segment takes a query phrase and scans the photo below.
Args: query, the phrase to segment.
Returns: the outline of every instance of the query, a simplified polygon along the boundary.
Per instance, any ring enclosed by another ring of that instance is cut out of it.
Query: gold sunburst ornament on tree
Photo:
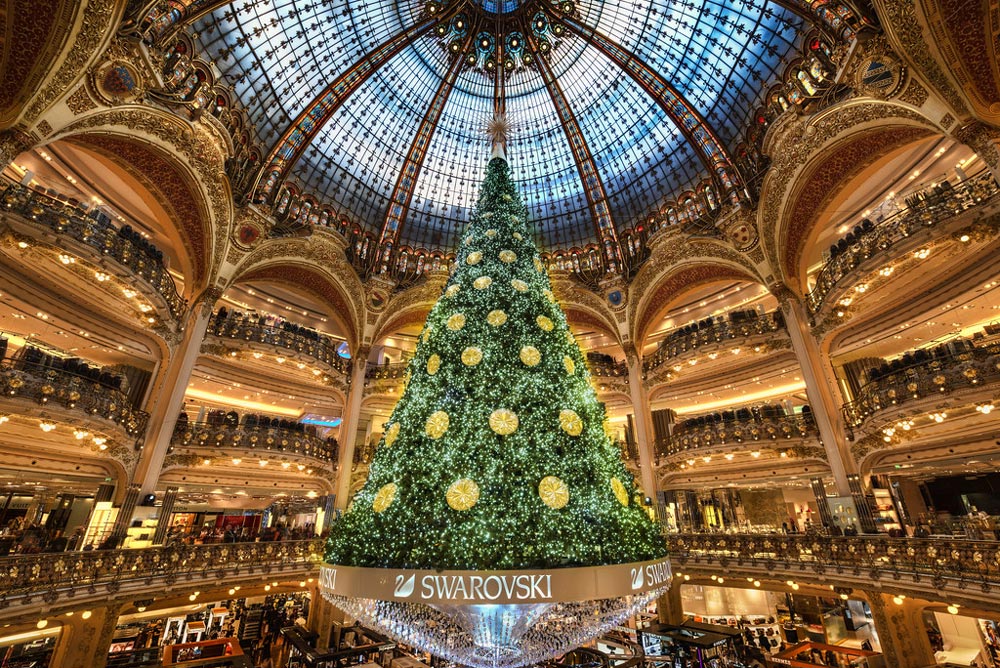
[[[472,480],[468,478],[461,478],[452,483],[449,487],[446,493],[446,499],[449,506],[456,511],[465,511],[470,509],[479,501],[480,491],[478,485]]]
[[[539,496],[545,505],[556,510],[564,508],[568,503],[570,499],[569,489],[565,482],[555,476],[547,476],[540,481],[538,488],[538,492]]]

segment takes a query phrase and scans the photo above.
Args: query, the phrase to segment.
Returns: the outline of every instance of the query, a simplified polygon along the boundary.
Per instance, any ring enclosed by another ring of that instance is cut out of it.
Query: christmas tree
[[[641,505],[642,497],[605,430],[606,412],[591,385],[586,362],[551,291],[548,276],[526,227],[526,210],[511,180],[506,160],[493,157],[452,274],[421,333],[402,396],[389,419],[371,465],[368,479],[343,518],[334,525],[325,556],[330,564],[385,568],[476,570],[536,569],[641,562],[666,555],[664,538]]]

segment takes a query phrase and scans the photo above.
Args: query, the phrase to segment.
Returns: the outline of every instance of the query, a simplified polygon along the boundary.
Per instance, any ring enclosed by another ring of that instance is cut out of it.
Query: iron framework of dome
[[[513,123],[507,151],[540,243],[547,248],[614,243],[616,230],[634,225],[670,197],[701,183],[710,183],[718,202],[742,197],[740,176],[729,155],[763,91],[795,55],[799,40],[822,1],[786,0],[780,2],[664,1],[615,3],[592,0],[418,0],[361,3],[280,1],[240,3],[184,2],[200,52],[212,61],[244,107],[262,144],[270,148],[252,197],[270,202],[286,178],[361,224],[382,243],[454,249],[475,200],[488,140],[482,130],[493,115],[504,111]]]

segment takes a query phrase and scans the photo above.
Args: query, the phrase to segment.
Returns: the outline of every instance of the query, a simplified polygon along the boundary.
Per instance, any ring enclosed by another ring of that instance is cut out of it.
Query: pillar
[[[980,121],[972,121],[957,129],[954,133],[955,138],[962,143],[970,147],[986,164],[996,182],[1000,184],[1000,145],[1000,131]]]
[[[143,496],[153,492],[169,446],[177,419],[183,405],[185,393],[202,345],[215,302],[221,295],[221,290],[213,289],[208,291],[190,307],[185,318],[184,327],[180,341],[173,349],[160,374],[160,383],[152,397],[152,403],[148,409],[150,414],[141,455],[133,476],[133,481],[140,485]]]
[[[634,413],[634,424],[635,436],[639,457],[641,484],[644,494],[655,502],[657,489],[655,478],[653,451],[653,443],[654,433],[649,405],[647,389],[642,376],[642,358],[633,346],[626,350],[626,359],[628,370],[629,391]]]
[[[679,625],[684,619],[682,599],[680,590],[682,586],[678,578],[675,577],[668,591],[657,599],[657,615],[659,623],[671,625]]]
[[[885,665],[895,668],[922,668],[936,665],[935,657],[926,632],[922,614],[924,603],[909,598],[903,599],[902,604],[895,604],[892,595],[871,592],[867,594],[881,650],[885,657]]]
[[[111,536],[117,539],[116,547],[120,546],[122,541],[126,535],[126,531],[131,523],[132,516],[139,501],[141,492],[140,484],[130,484],[127,489],[121,506],[120,507],[111,531]]]
[[[177,486],[169,486],[166,490],[161,506],[156,528],[152,542],[153,545],[163,545],[169,529],[169,522],[178,493],[179,489]]]
[[[22,130],[15,128],[10,128],[0,132],[0,169],[4,169],[12,163],[18,155],[32,148],[36,143],[32,135]]]
[[[812,334],[805,305],[792,295],[780,295],[779,299],[794,353],[800,365],[813,415],[828,459],[838,496],[852,496],[848,475],[855,472],[856,465],[850,452],[841,414],[841,404],[836,393],[836,383],[829,364],[825,363],[818,343]]]
[[[90,618],[83,619],[83,611],[76,611],[71,617],[61,616],[63,630],[53,656],[51,665],[66,668],[102,668],[106,666],[107,656],[119,615],[118,613],[123,604],[122,601],[111,601],[107,605],[90,609]]]
[[[331,627],[336,622],[342,623],[346,620],[344,613],[320,595],[318,586],[313,589],[311,596],[311,601],[307,623],[307,628],[318,634],[317,648],[330,647],[331,639]]]
[[[348,503],[358,427],[360,422],[361,406],[364,391],[367,360],[370,349],[362,348],[357,353],[352,360],[350,387],[341,426],[340,455],[336,493],[335,508],[342,511],[346,509]]]

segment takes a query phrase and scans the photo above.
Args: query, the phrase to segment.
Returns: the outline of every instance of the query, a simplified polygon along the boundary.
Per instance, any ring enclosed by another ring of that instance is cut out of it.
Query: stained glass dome
[[[598,0],[305,0],[259,0],[226,4],[201,17],[193,26],[200,52],[211,60],[247,111],[264,145],[275,147],[268,159],[294,181],[377,235],[390,231],[398,244],[453,249],[477,197],[478,181],[490,153],[484,126],[501,107],[513,124],[506,153],[541,244],[551,249],[597,241],[598,219],[619,229],[633,226],[667,200],[707,178],[726,189],[725,153],[734,148],[765,91],[795,55],[806,24],[807,0],[764,1],[656,0],[605,2]]]

